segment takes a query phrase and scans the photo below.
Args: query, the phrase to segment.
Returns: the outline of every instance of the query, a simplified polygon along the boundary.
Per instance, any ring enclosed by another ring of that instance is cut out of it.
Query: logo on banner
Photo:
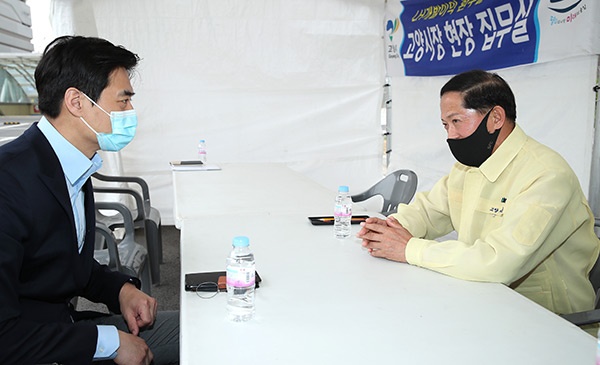
[[[393,37],[394,33],[396,33],[399,28],[399,19],[397,18],[393,20],[388,20],[386,26],[386,31],[388,34],[389,40],[392,41],[393,41]]]
[[[550,0],[550,2],[551,6],[547,7],[551,10],[560,13],[565,13],[570,11],[577,7],[582,1],[583,0]]]
[[[582,4],[583,0],[549,0],[550,4],[547,8],[558,14],[550,16],[550,26],[565,24],[575,21],[577,17],[587,10],[586,2]]]
[[[394,44],[388,45],[388,59],[400,57],[404,65],[404,71],[407,76],[424,76],[449,75],[476,68],[483,69],[497,69],[535,62],[539,35],[538,32],[536,11],[540,0],[426,0],[424,1],[402,1],[403,9],[399,17],[404,30],[404,37],[399,48],[394,50]],[[389,21],[386,29],[390,27]]]

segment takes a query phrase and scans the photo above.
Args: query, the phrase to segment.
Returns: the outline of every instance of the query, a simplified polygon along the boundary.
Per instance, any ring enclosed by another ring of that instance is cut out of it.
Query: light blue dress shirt
[[[65,175],[66,184],[71,200],[77,234],[79,254],[82,251],[85,237],[86,226],[85,221],[84,196],[82,191],[82,187],[92,174],[98,170],[102,165],[102,158],[96,153],[91,160],[68,141],[57,131],[45,117],[42,117],[37,126],[47,139],[58,157],[61,166]],[[116,351],[120,345],[117,328],[113,326],[97,326],[98,332],[98,339],[94,359],[99,360],[116,358]]]

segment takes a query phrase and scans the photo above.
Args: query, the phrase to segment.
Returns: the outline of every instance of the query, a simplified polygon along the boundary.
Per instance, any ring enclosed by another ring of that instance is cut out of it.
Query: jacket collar
[[[528,137],[517,123],[513,130],[498,148],[479,168],[482,174],[491,182],[495,182],[507,167],[522,149],[528,139]]]
[[[58,158],[48,141],[36,125],[39,123],[34,123],[30,128],[25,131],[23,135],[29,142],[31,147],[38,156],[40,163],[40,171],[39,176],[42,181],[48,188],[52,195],[56,198],[72,221],[74,226],[74,219],[68,191],[66,186],[65,175]]]

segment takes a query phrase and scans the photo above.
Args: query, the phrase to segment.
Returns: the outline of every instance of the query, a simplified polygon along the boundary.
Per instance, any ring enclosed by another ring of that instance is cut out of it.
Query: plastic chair
[[[589,275],[589,279],[596,293],[595,301],[593,310],[586,311],[568,314],[563,314],[560,316],[578,326],[581,326],[600,322],[600,257],[591,270]],[[600,227],[600,218],[595,218],[595,226],[596,228]]]
[[[352,195],[353,202],[357,202],[364,201],[377,195],[383,197],[383,203],[381,213],[387,216],[396,212],[399,204],[404,203],[409,203],[413,197],[416,191],[418,181],[416,173],[411,170],[403,169],[393,172],[375,184],[371,188],[359,194]]]
[[[135,242],[134,237],[135,233],[132,215],[130,211],[124,204],[108,202],[97,202],[95,208],[105,210],[112,210],[116,211],[123,217],[125,233],[121,240],[117,240],[112,230],[107,226],[100,222],[96,222],[96,237],[94,257],[100,264],[107,265],[110,269],[118,271],[128,275],[138,277],[142,284],[141,290],[150,295],[152,286],[150,270],[148,263],[148,252],[145,247]]]
[[[160,284],[160,265],[163,261],[162,238],[162,229],[160,212],[151,205],[148,184],[142,178],[125,176],[110,176],[96,173],[91,176],[101,181],[110,182],[121,182],[137,184],[140,187],[142,194],[137,190],[129,188],[103,187],[94,187],[94,193],[122,194],[126,194],[134,198],[136,207],[133,212],[134,218],[134,227],[144,229],[148,251],[153,284],[157,285]],[[97,221],[103,223],[111,229],[124,226],[121,216],[106,216],[97,210],[96,217]]]

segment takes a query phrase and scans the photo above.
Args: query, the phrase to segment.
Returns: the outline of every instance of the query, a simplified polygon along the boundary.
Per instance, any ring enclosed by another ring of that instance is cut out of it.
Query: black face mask
[[[499,134],[500,129],[495,130],[492,134],[488,133],[486,124],[491,111],[491,109],[485,116],[475,131],[468,137],[460,139],[447,139],[447,142],[452,153],[459,162],[467,166],[478,167],[490,157]]]

